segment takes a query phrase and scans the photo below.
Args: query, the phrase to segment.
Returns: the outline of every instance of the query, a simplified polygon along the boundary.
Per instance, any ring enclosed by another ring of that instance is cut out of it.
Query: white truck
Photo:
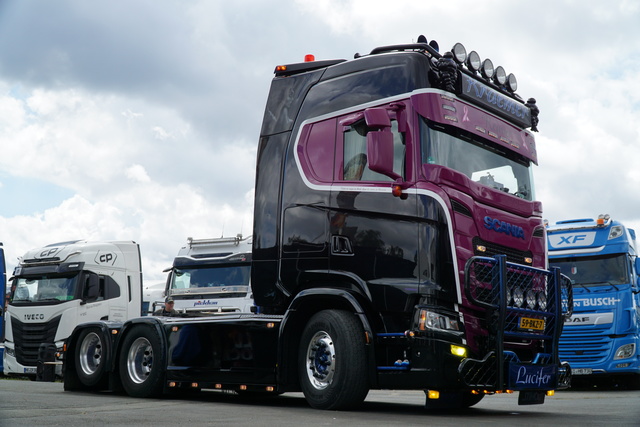
[[[28,251],[20,260],[11,280],[11,293],[5,317],[5,331],[4,374],[35,377],[44,363],[55,366],[55,375],[62,376],[61,363],[56,360],[62,349],[63,344],[77,325],[92,321],[124,321],[141,315],[142,299],[142,275],[140,249],[137,243],[130,241],[93,242],[78,240],[57,243]],[[88,346],[92,340],[86,340]]]
[[[245,238],[239,233],[236,237],[226,237],[207,239],[187,238],[187,244],[180,249],[173,262],[173,266],[165,271],[169,272],[164,296],[174,299],[174,309],[183,315],[193,315],[238,312],[251,312],[254,306],[250,282],[252,240],[251,236]]]

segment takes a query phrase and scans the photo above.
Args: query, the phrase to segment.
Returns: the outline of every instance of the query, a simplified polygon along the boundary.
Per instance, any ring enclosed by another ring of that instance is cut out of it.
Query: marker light
[[[402,192],[402,186],[398,185],[393,185],[392,188],[392,195],[396,197],[401,197],[403,193]]]
[[[459,64],[463,64],[467,58],[467,53],[465,47],[460,43],[456,43],[453,47],[451,51],[452,51],[455,61]]]
[[[494,68],[493,64],[491,60],[487,58],[482,62],[481,69],[481,73],[484,78],[489,79],[493,76],[494,72]]]
[[[312,54],[306,54],[304,58],[304,62],[311,62],[315,61],[315,56]]]
[[[610,215],[608,214],[600,214],[597,219],[597,225],[600,226],[604,226],[606,222],[610,219]]]
[[[475,73],[479,71],[481,66],[481,60],[479,54],[475,51],[471,51],[468,55],[467,59],[466,64],[469,69]]]
[[[517,80],[514,74],[510,73],[507,78],[507,89],[512,92],[516,92],[518,87]]]
[[[439,391],[435,390],[427,390],[427,398],[430,399],[439,399]]]
[[[505,85],[507,78],[506,73],[503,67],[499,66],[495,69],[495,73],[493,77],[495,83],[501,86]]]

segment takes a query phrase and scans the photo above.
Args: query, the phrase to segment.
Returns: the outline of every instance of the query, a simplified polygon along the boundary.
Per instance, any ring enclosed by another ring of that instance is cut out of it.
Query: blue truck
[[[6,300],[6,271],[4,255],[4,250],[3,245],[0,241],[0,296],[1,294],[0,303],[0,373],[3,369],[4,341],[4,316]]]
[[[597,219],[579,219],[560,221],[553,226],[548,226],[547,233],[550,265],[558,268],[573,281],[574,302],[573,315],[566,320],[561,337],[559,351],[561,360],[568,361],[571,365],[574,384],[591,384],[613,380],[620,383],[628,383],[636,388],[640,387],[640,285],[638,279],[640,271],[640,260],[637,252],[635,231],[614,220],[608,215],[599,215]]]

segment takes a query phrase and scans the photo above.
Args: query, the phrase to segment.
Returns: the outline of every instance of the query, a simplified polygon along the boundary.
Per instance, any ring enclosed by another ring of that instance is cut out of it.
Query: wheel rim
[[[319,390],[327,388],[332,382],[335,372],[335,349],[333,341],[329,334],[323,331],[318,331],[310,341],[307,351],[307,374],[310,384],[315,388]]]
[[[102,355],[102,343],[99,335],[94,332],[90,332],[83,340],[79,352],[79,362],[81,370],[84,374],[89,376],[95,374],[101,365]]]
[[[127,355],[127,370],[130,378],[134,383],[139,384],[143,383],[149,376],[152,369],[153,355],[152,347],[149,341],[143,337],[138,337],[132,344]]]

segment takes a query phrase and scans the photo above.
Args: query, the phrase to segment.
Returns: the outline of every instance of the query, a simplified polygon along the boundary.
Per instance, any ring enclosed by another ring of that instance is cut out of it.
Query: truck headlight
[[[617,349],[615,353],[614,360],[624,359],[632,357],[635,353],[635,345],[636,344],[632,343],[630,344],[626,344],[621,346]]]
[[[538,294],[537,299],[538,297],[538,303],[539,309],[543,311],[546,310],[547,306],[547,299],[546,295],[544,291],[539,291]]]
[[[527,305],[529,309],[534,309],[536,305],[536,295],[535,291],[531,289],[526,292],[526,299]]]
[[[523,306],[525,300],[524,295],[523,289],[517,286],[516,286],[513,291],[513,301],[515,306],[519,308]]]
[[[459,332],[460,328],[459,321],[455,318],[438,313],[432,311],[421,309],[419,315],[419,330],[423,331],[428,329],[433,330],[437,330],[449,332]]]
[[[13,348],[5,347],[5,352],[8,356],[15,357],[15,353]]]

